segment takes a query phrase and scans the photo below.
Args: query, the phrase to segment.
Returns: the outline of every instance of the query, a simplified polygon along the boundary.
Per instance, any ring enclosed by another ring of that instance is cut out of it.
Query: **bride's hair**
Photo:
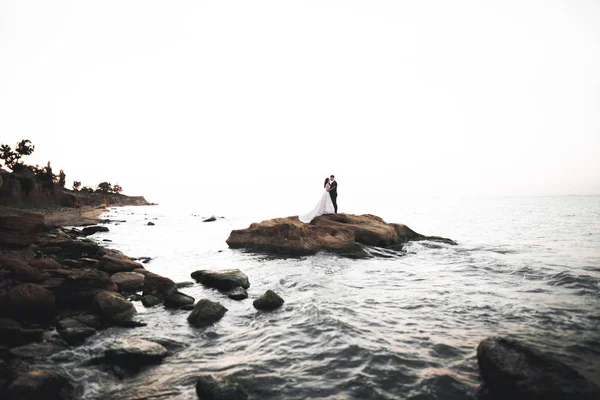
[[[325,188],[329,182],[329,178],[325,178],[324,185]]]

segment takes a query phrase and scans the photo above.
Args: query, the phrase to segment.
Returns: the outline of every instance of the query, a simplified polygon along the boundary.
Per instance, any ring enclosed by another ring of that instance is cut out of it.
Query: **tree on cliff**
[[[122,192],[123,190],[121,186],[117,184],[116,183],[113,187],[113,193],[118,194]]]
[[[78,191],[81,186],[81,182],[79,181],[74,181],[72,185],[73,189],[76,191]]]
[[[107,182],[102,182],[97,186],[96,191],[96,192],[105,193],[111,193],[113,190],[111,183]]]
[[[29,139],[24,139],[16,144],[14,152],[9,145],[3,144],[0,147],[0,159],[4,161],[5,165],[12,170],[14,170],[14,166],[20,163],[20,159],[24,156],[32,154],[35,148]]]

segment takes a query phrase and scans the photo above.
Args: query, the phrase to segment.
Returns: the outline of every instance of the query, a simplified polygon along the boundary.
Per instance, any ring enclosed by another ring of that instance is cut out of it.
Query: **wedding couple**
[[[316,206],[311,212],[305,215],[299,216],[300,221],[308,224],[317,216],[325,214],[337,213],[337,182],[333,174],[330,177],[325,179],[324,184],[325,192]]]

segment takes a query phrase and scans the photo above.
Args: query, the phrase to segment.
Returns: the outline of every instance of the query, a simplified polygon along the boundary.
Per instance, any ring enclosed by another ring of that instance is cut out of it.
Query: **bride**
[[[308,214],[299,216],[299,220],[307,224],[311,222],[315,217],[325,214],[331,214],[335,212],[334,206],[329,192],[330,186],[330,179],[326,178],[324,182],[324,186],[325,190],[321,198],[318,203],[312,211]]]

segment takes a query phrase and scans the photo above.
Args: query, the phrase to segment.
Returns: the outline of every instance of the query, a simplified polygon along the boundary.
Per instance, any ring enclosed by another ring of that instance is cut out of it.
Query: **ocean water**
[[[460,399],[476,398],[480,384],[475,350],[480,340],[495,335],[514,337],[528,342],[566,362],[592,381],[600,383],[600,196],[567,196],[563,197],[442,198],[408,199],[371,210],[357,205],[354,209],[380,215],[389,222],[405,223],[419,233],[449,237],[458,242],[457,247],[425,242],[408,244],[405,256],[384,259],[350,260],[327,254],[298,258],[276,258],[227,248],[225,241],[232,229],[244,228],[253,222],[282,215],[263,210],[243,216],[227,215],[212,224],[201,221],[212,214],[211,210],[171,208],[164,206],[111,208],[103,217],[127,222],[109,224],[110,232],[94,235],[97,240],[110,239],[108,245],[134,257],[153,257],[145,268],[179,282],[192,281],[190,275],[194,270],[239,268],[250,277],[249,299],[237,302],[216,291],[197,284],[180,290],[196,298],[221,302],[228,310],[222,321],[200,330],[187,324],[188,311],[165,310],[162,306],[147,309],[135,301],[138,317],[149,325],[136,329],[111,328],[98,333],[81,346],[47,361],[82,385],[84,399],[196,399],[194,388],[197,376],[207,374],[229,377],[243,384],[254,399]],[[87,363],[120,335],[156,339],[168,344],[172,354],[159,365],[147,368],[138,374],[119,381],[108,369]],[[252,307],[252,300],[269,289],[277,291],[285,300],[284,307],[272,312],[259,312]]]

